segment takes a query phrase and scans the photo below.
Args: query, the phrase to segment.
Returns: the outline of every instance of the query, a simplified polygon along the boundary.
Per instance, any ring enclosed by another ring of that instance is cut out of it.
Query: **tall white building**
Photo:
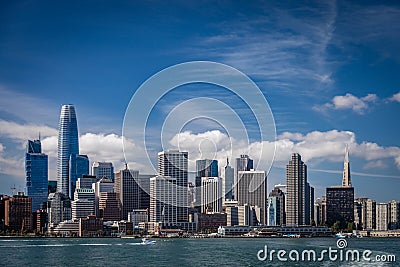
[[[150,222],[175,223],[178,221],[177,206],[177,185],[176,187],[177,178],[157,176],[150,179]]]
[[[216,212],[222,212],[222,187],[221,178],[217,177],[202,177],[201,180],[201,212],[203,213],[207,213],[207,211]]]
[[[380,203],[376,205],[376,230],[388,231],[388,204],[386,203]]]
[[[99,179],[106,177],[112,180],[114,180],[114,171],[113,164],[110,162],[93,162],[92,167],[92,175],[96,176]]]
[[[188,220],[188,159],[188,152],[181,152],[177,150],[170,150],[166,151],[158,152],[158,175],[162,177],[168,177],[176,179],[176,195],[177,217],[178,222],[187,222]]]
[[[231,200],[233,199],[234,181],[234,167],[233,169],[230,165],[229,167],[229,162],[227,158],[227,165],[223,167],[221,172],[222,182],[222,186],[223,200],[225,203],[225,200]]]
[[[267,214],[266,216],[268,200],[267,202],[268,197],[267,192],[267,176],[265,171],[249,170],[251,171],[239,171],[238,174],[240,178],[236,187],[237,189],[237,198],[239,205],[243,205],[248,204],[251,206],[259,207],[260,211],[259,217],[256,217],[260,224],[266,224]]]

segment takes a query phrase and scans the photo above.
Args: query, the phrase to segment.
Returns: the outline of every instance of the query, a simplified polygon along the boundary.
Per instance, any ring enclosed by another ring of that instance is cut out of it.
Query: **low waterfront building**
[[[194,216],[194,223],[195,221],[197,227],[196,232],[201,233],[212,233],[217,231],[219,226],[226,226],[227,224],[227,215],[223,213],[206,213],[208,214],[200,213],[195,213]]]
[[[68,221],[63,221],[58,224],[55,228],[51,230],[51,234],[52,233],[56,235],[68,237],[73,236],[78,236],[79,234],[79,221],[75,220],[66,220]]]
[[[80,218],[79,221],[79,237],[91,237],[102,236],[103,234],[103,220],[98,218],[97,219],[95,215],[89,215],[85,218]]]

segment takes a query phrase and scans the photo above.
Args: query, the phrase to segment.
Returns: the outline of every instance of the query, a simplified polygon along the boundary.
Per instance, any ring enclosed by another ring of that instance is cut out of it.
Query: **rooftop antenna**
[[[41,141],[41,134],[39,130],[39,139],[37,140]]]

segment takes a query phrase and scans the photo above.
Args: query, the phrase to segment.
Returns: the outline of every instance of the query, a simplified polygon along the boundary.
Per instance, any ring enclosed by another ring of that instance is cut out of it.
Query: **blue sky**
[[[54,179],[56,140],[59,111],[62,104],[73,103],[76,107],[81,138],[81,153],[87,153],[92,160],[112,160],[117,168],[122,167],[121,131],[124,114],[131,97],[139,86],[151,76],[169,66],[188,61],[201,60],[221,62],[238,69],[255,81],[267,99],[275,119],[277,135],[277,150],[276,161],[269,175],[269,189],[274,183],[285,183],[284,167],[292,152],[301,152],[309,167],[309,180],[316,188],[316,197],[321,196],[327,186],[340,184],[345,143],[349,143],[353,181],[357,196],[367,196],[382,202],[400,198],[400,152],[398,115],[400,110],[400,51],[400,6],[397,2],[363,1],[251,2],[242,1],[198,2],[180,1],[174,2],[148,1],[141,3],[129,1],[113,3],[106,1],[14,1],[0,3],[0,193],[10,194],[10,187],[15,184],[22,189],[24,185],[23,160],[25,139],[35,138],[40,130],[43,140],[43,148],[50,157],[50,179]],[[175,106],[191,97],[214,96],[236,109],[251,129],[252,123],[241,103],[220,88],[209,86],[199,86],[189,92],[184,88],[178,88],[165,97],[154,110],[149,128],[158,130],[166,115]],[[223,151],[226,139],[215,125],[204,120],[185,128],[185,137],[193,143],[206,136]],[[140,145],[132,139],[128,149],[135,155],[142,153]],[[152,171],[138,160],[130,165],[146,172]],[[158,140],[158,131],[149,131],[149,139]],[[154,151],[161,147],[154,142]]]

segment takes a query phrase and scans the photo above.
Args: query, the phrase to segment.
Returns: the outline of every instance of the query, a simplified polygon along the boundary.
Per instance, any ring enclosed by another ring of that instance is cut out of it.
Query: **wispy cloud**
[[[199,46],[190,52],[223,62],[239,69],[264,82],[266,88],[290,91],[295,94],[313,95],[310,89],[326,89],[332,82],[332,75],[334,63],[330,61],[327,50],[334,33],[337,9],[334,1],[317,8],[304,8],[284,9],[278,6],[271,6],[265,7],[265,15],[246,17],[237,22],[223,23],[217,26],[221,33],[198,40]],[[300,13],[306,13],[308,16],[299,16]]]

